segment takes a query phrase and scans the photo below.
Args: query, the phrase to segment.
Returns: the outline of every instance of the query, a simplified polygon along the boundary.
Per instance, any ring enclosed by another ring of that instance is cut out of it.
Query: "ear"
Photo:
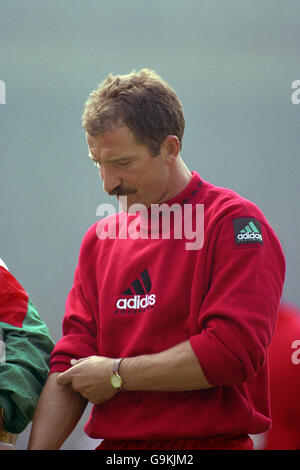
[[[178,137],[174,135],[168,135],[162,144],[161,149],[161,153],[165,159],[166,163],[171,163],[175,162],[179,154],[180,150],[180,143]]]

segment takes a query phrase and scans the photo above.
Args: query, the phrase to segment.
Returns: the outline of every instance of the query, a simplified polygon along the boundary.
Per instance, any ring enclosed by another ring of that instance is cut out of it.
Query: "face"
[[[93,137],[87,134],[87,141],[89,149],[89,156],[98,166],[104,189],[109,195],[123,196],[127,196],[127,208],[124,210],[129,210],[132,205],[138,203],[150,208],[150,205],[166,201],[172,197],[172,193],[170,173],[170,167],[173,160],[170,154],[170,146],[167,139],[163,145],[160,154],[154,157],[151,154],[147,146],[137,142],[133,134],[125,125]]]

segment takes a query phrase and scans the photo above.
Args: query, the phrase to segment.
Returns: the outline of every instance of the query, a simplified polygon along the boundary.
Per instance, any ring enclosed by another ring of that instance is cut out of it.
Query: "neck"
[[[175,166],[172,170],[170,174],[169,185],[170,190],[166,195],[165,193],[164,201],[169,200],[175,197],[184,190],[184,189],[189,183],[192,177],[192,174],[181,158],[180,156],[179,156]]]
[[[178,163],[179,171],[179,176],[181,181],[182,187],[180,190],[180,192],[183,190],[190,181],[192,177],[192,173],[191,172],[188,168],[180,156]]]

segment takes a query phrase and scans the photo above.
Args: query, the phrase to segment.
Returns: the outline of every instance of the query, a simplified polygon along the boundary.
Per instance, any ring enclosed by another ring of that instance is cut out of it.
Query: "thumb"
[[[59,374],[56,380],[57,384],[60,385],[66,385],[71,382],[70,369],[69,369],[64,372],[60,373]]]

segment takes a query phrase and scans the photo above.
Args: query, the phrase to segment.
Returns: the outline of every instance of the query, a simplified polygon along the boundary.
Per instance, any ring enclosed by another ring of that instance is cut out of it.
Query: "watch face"
[[[111,383],[114,388],[120,388],[122,384],[122,380],[121,379],[118,375],[114,374],[111,377]]]

